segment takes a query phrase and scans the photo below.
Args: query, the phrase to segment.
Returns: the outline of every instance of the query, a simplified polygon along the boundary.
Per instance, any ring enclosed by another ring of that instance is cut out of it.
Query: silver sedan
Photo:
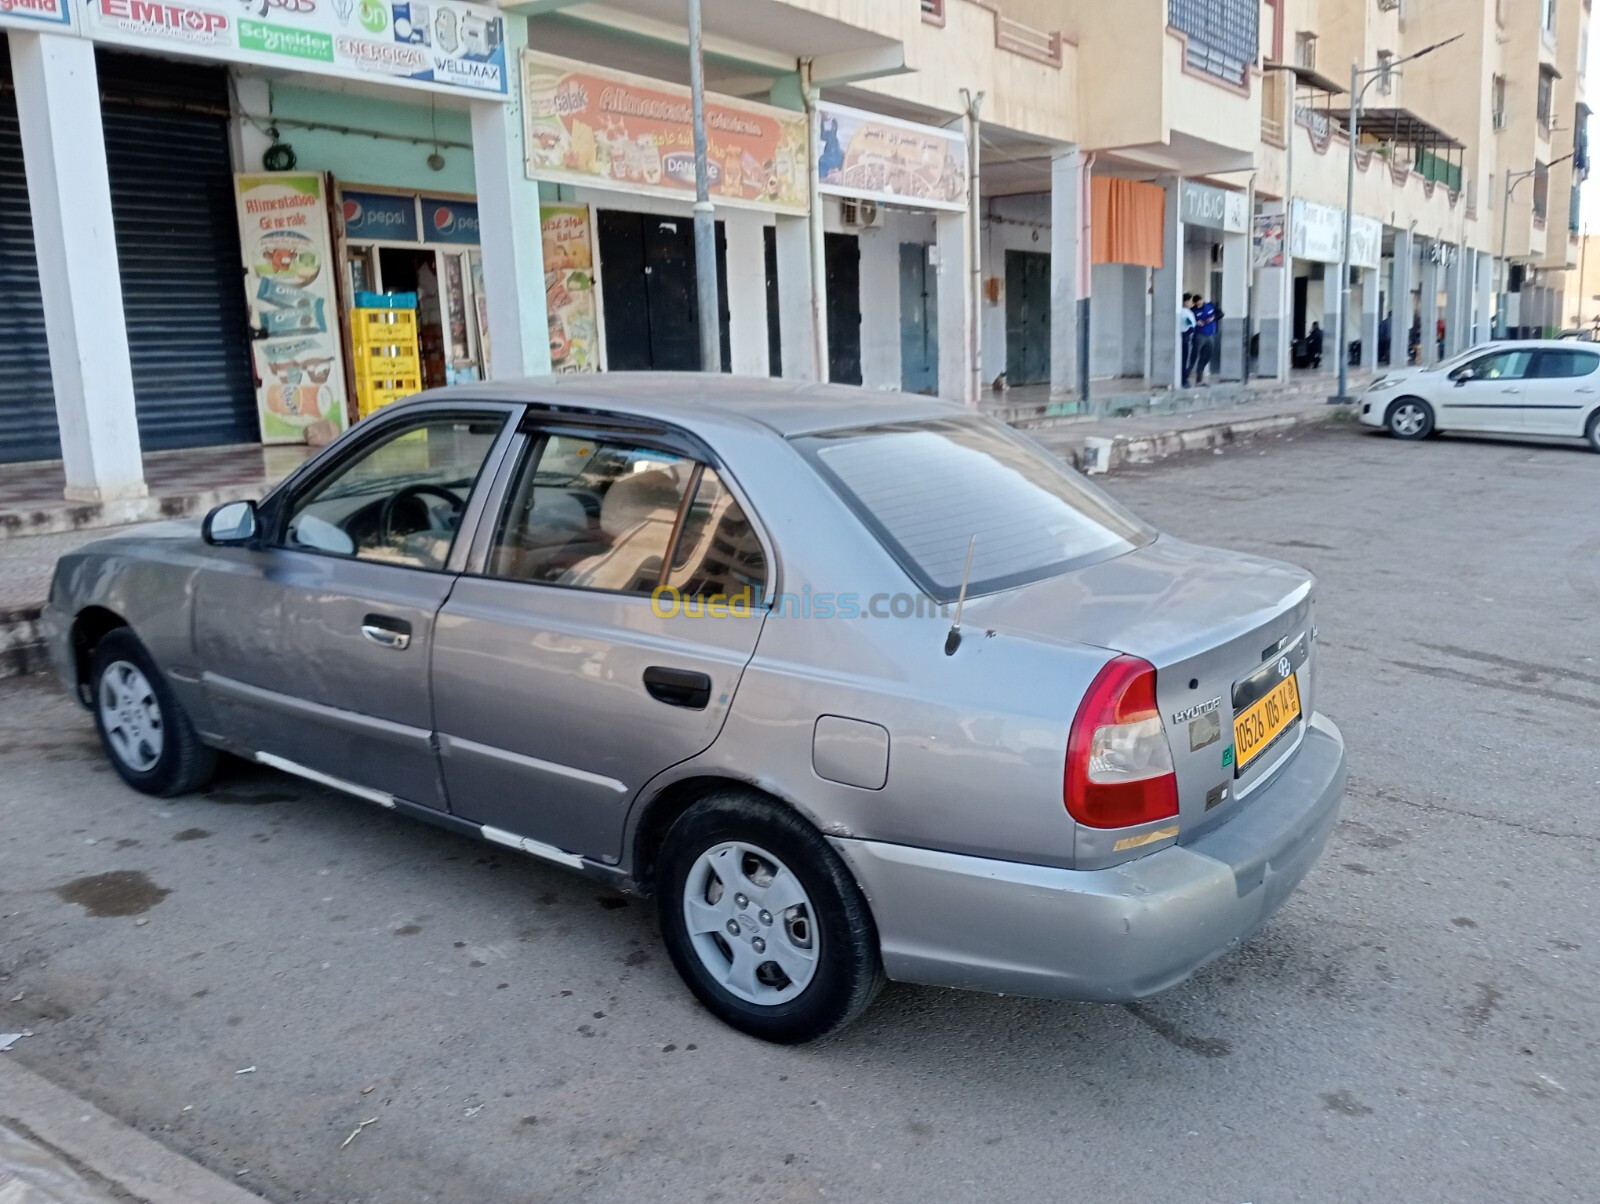
[[[470,837],[486,839],[658,899],[663,940],[688,987],[722,1020],[765,1039],[795,1043],[836,1031],[868,1006],[884,979],[1079,1000],[1131,1001],[1171,987],[1263,925],[1307,872],[1335,822],[1346,776],[1342,737],[1313,707],[1318,663],[1311,577],[1287,565],[1161,537],[1063,464],[1004,426],[935,400],[729,377],[617,375],[499,383],[426,394],[363,422],[260,501],[219,506],[201,526],[174,522],[103,540],[61,559],[46,616],[59,673],[92,713],[113,766],[134,789],[168,796],[200,787],[225,750]]]

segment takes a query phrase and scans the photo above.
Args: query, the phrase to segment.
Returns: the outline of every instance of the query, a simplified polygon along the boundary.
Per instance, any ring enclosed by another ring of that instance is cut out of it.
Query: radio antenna
[[[944,647],[945,654],[949,656],[954,655],[962,641],[961,622],[970,575],[976,539],[975,533],[970,539],[963,575],[959,589],[956,612],[953,624],[947,635]]]

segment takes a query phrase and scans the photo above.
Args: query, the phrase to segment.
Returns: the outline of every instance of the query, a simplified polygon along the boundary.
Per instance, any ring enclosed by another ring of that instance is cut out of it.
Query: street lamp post
[[[1361,107],[1366,89],[1382,78],[1392,78],[1394,70],[1402,64],[1414,61],[1465,36],[1458,35],[1430,45],[1404,58],[1375,67],[1364,69],[1352,62],[1350,92],[1351,99],[1346,202],[1344,217],[1343,244],[1340,260],[1339,305],[1336,312],[1335,351],[1338,363],[1338,393],[1328,399],[1330,404],[1347,404],[1354,400],[1348,393],[1348,353],[1346,332],[1349,324],[1350,292],[1350,265],[1354,199],[1356,154],[1358,148]]]
[[[1520,183],[1537,175],[1540,169],[1537,164],[1534,168],[1518,173],[1507,173],[1502,206],[1502,226],[1499,251],[1500,269],[1500,290],[1498,294],[1495,338],[1502,340],[1507,338],[1507,315],[1509,292],[1509,262],[1507,258],[1507,243],[1509,220],[1509,209],[1515,190]],[[1574,154],[1570,153],[1543,165],[1545,170],[1571,158]]]
[[[714,204],[710,201],[708,151],[706,125],[701,0],[689,0],[690,65],[696,193],[693,217],[699,323],[701,369],[714,373],[721,371],[720,302],[717,269]]]

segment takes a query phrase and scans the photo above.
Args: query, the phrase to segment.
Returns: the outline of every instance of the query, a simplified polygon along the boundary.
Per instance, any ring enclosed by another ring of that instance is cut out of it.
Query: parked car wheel
[[[778,1043],[797,1044],[825,1036],[847,1025],[869,1005],[884,981],[875,926],[865,900],[848,871],[821,835],[799,815],[752,792],[732,790],[701,798],[672,824],[660,851],[657,889],[663,938],[678,972],[701,1002],[723,1021],[751,1035]]]
[[[140,641],[125,627],[108,633],[95,647],[91,663],[92,708],[101,741],[114,768],[128,785],[146,794],[167,798],[197,789],[212,777],[217,763],[217,752],[202,743],[190,720]]]
[[[1406,397],[1395,400],[1387,413],[1386,426],[1391,435],[1400,439],[1417,440],[1425,438],[1432,432],[1434,425],[1434,414],[1427,402],[1415,397]]]
[[[1586,438],[1591,449],[1600,454],[1600,410],[1591,416],[1586,429]]]

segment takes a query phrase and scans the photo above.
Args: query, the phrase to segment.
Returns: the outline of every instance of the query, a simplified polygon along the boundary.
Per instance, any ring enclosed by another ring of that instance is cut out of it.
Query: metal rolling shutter
[[[0,34],[0,463],[56,458],[60,455],[57,423],[29,205],[7,41]]]
[[[97,55],[110,186],[141,440],[144,451],[256,441],[259,437],[232,181],[226,71],[195,64],[102,52]]]

